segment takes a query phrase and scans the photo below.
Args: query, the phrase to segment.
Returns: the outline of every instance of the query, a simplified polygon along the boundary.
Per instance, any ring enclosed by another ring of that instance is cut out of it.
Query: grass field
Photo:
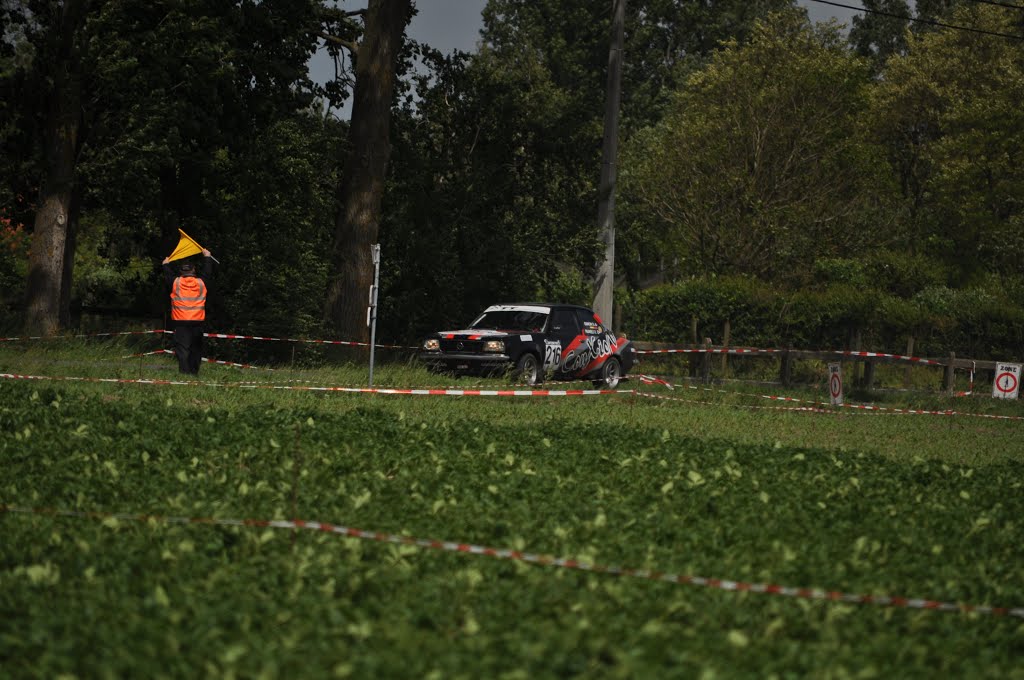
[[[625,383],[645,394],[548,397],[461,397],[358,394],[277,388],[366,385],[364,367],[262,371],[206,366],[197,385],[0,379],[0,505],[93,513],[260,520],[302,518],[389,534],[529,552],[596,564],[744,582],[1007,607],[1024,607],[1024,421],[974,417],[967,412],[1022,417],[1021,403],[922,394],[885,395],[885,407],[959,411],[953,416],[781,410],[822,400],[822,393],[772,390],[806,403],[768,401],[766,389],[730,385],[701,390]],[[0,675],[7,677],[614,677],[1024,677],[1024,618],[816,600],[612,575],[303,530],[0,512]],[[171,358],[124,359],[125,345],[60,343],[0,347],[0,372],[56,377],[178,379]],[[375,383],[392,388],[449,384],[402,362],[378,366]],[[502,381],[460,380],[457,387],[507,387]]]

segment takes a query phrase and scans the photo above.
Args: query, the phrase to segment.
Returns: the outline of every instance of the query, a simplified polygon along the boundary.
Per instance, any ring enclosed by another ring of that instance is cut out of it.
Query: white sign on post
[[[843,400],[842,380],[841,371],[841,364],[837,363],[831,363],[828,365],[829,373],[829,392],[832,405],[843,405]]]
[[[1022,365],[1018,364],[1011,364],[997,363],[995,374],[995,379],[993,385],[993,398],[1017,399],[1019,391]]]

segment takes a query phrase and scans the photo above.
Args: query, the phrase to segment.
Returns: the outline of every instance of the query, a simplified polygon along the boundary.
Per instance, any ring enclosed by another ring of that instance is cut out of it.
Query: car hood
[[[498,339],[513,336],[531,336],[536,334],[526,331],[504,330],[480,329],[462,329],[464,330],[445,331],[441,331],[436,334],[443,339],[459,339],[468,340],[491,339]]]

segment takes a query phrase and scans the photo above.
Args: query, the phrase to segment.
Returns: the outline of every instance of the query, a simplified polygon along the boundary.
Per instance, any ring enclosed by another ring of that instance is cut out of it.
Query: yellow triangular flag
[[[183,231],[179,227],[179,232],[181,236],[179,243],[168,259],[168,261],[173,261],[194,255],[202,252],[203,248]]]

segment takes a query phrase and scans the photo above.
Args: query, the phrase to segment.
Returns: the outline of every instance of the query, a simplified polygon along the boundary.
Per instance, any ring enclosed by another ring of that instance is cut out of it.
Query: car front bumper
[[[485,374],[506,371],[511,365],[511,358],[505,354],[489,354],[485,355],[477,354],[443,353],[439,352],[420,352],[417,358],[432,369],[459,374]]]

